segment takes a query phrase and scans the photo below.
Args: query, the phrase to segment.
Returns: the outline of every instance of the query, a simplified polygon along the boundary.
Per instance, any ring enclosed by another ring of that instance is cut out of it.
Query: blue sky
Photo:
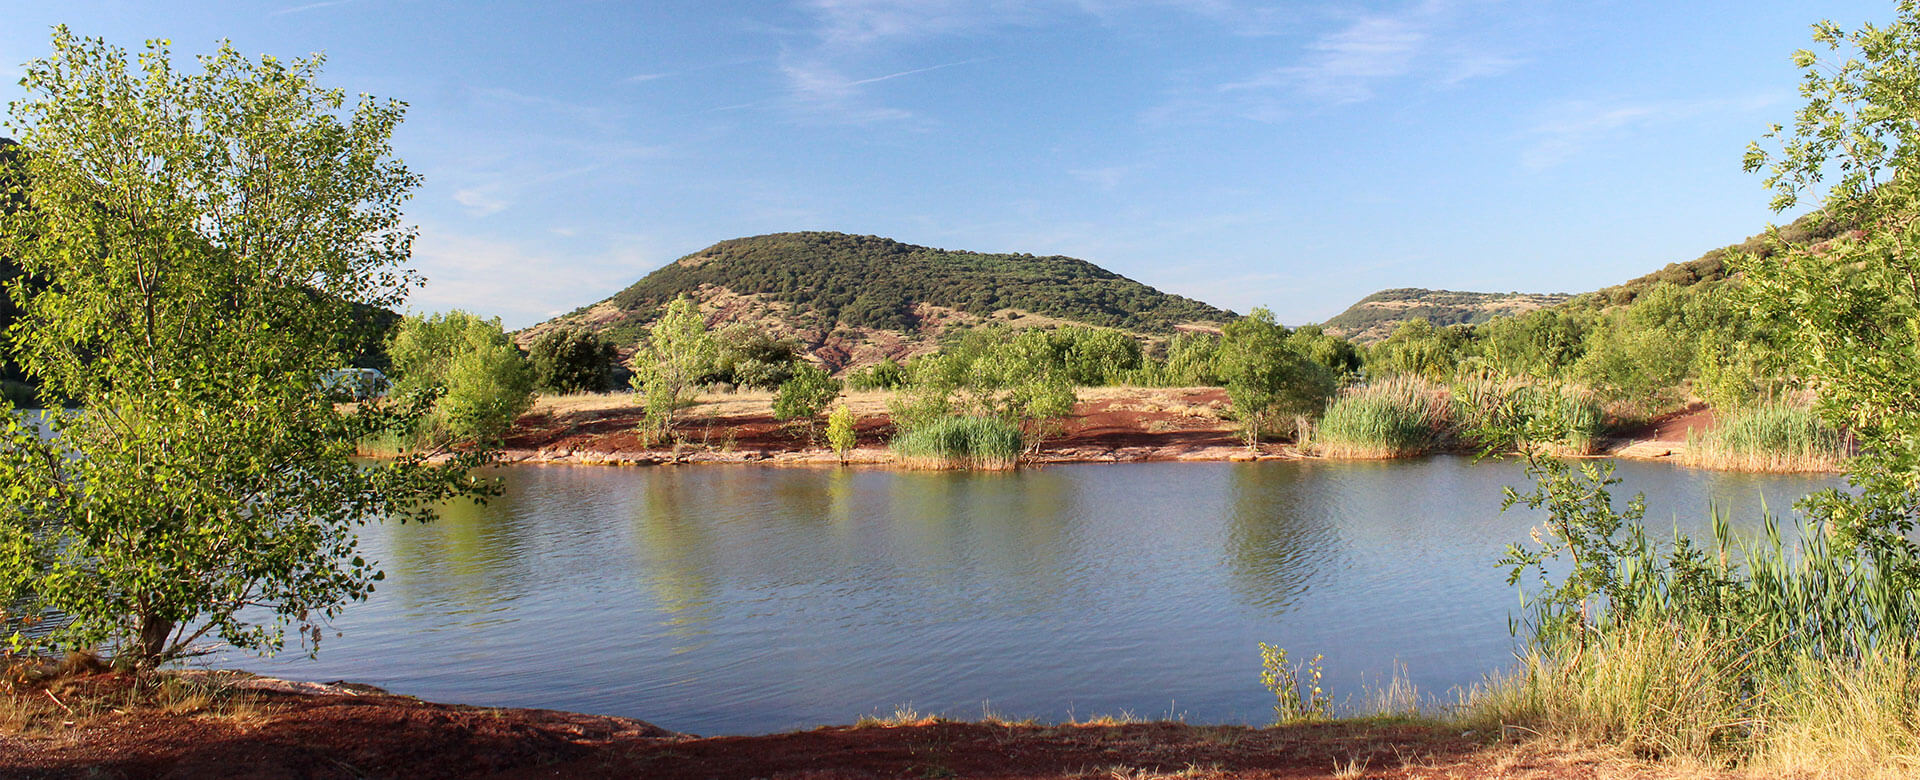
[[[396,151],[427,180],[408,207],[421,232],[414,263],[430,280],[412,299],[417,312],[466,308],[521,327],[607,296],[663,264],[725,238],[791,230],[841,230],[945,248],[1078,256],[1160,288],[1240,311],[1267,305],[1286,323],[1318,321],[1385,286],[1570,293],[1606,286],[1747,236],[1774,220],[1758,177],[1739,170],[1743,147],[1797,107],[1792,51],[1809,46],[1808,25],[1827,17],[1848,28],[1893,18],[1892,3],[1448,1],[1279,4],[1233,0],[788,0],[761,2],[466,2],[415,0],[300,0],[200,3],[0,0],[0,100],[18,98],[19,63],[46,54],[53,23],[136,49],[144,38],[169,37],[181,59],[230,38],[241,50],[287,57],[326,52],[325,83],[410,103]]]

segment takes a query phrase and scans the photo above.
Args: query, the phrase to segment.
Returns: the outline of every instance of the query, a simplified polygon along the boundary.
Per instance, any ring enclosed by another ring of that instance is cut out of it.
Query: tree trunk
[[[136,661],[141,668],[151,669],[163,660],[162,655],[169,649],[167,645],[176,625],[172,620],[149,615],[141,618],[141,623],[136,651],[137,655]]]

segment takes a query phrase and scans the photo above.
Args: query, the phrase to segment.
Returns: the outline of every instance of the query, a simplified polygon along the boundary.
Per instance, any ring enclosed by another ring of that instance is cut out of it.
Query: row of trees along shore
[[[853,372],[851,384],[894,389],[893,415],[908,456],[1002,466],[1051,436],[1082,385],[1221,385],[1250,443],[1274,436],[1308,443],[1461,437],[1490,451],[1521,451],[1534,485],[1508,498],[1546,513],[1538,535],[1509,548],[1510,581],[1523,587],[1525,653],[1518,668],[1470,694],[1451,718],[1624,747],[1637,754],[1848,777],[1912,773],[1920,737],[1920,546],[1912,535],[1920,510],[1920,249],[1920,112],[1920,13],[1904,0],[1894,23],[1851,32],[1816,24],[1815,39],[1828,53],[1798,52],[1807,107],[1748,151],[1747,168],[1765,172],[1780,211],[1817,196],[1828,237],[1731,258],[1738,276],[1562,307],[1468,329],[1411,325],[1363,349],[1310,328],[1286,329],[1260,310],[1213,333],[1182,333],[1151,349],[1113,330],[972,331],[935,354]],[[7,124],[20,138],[0,223],[0,253],[14,262],[6,356],[45,393],[76,405],[44,412],[47,436],[23,413],[0,419],[0,625],[15,652],[103,648],[128,667],[150,670],[210,638],[262,653],[282,649],[288,628],[313,652],[328,618],[371,593],[384,575],[356,547],[361,523],[432,520],[438,503],[497,489],[473,475],[536,384],[573,389],[609,386],[608,345],[563,333],[525,359],[495,322],[457,313],[404,322],[391,340],[394,392],[348,404],[318,380],[351,361],[356,306],[398,307],[414,281],[401,269],[414,236],[398,206],[418,180],[389,149],[403,106],[316,85],[321,59],[249,58],[224,45],[191,74],[174,70],[166,42],[150,42],[142,56],[57,28],[51,56],[28,64]],[[1650,414],[1692,395],[1735,409],[1810,400],[1813,424],[1851,436],[1859,453],[1845,461],[1850,489],[1820,491],[1799,503],[1800,545],[1788,546],[1771,518],[1761,539],[1738,539],[1717,521],[1710,543],[1647,532],[1642,501],[1616,502],[1607,466],[1550,458],[1611,421]],[[839,391],[835,381],[745,330],[716,339],[690,299],[672,303],[639,347],[633,378],[653,433],[666,437],[692,389],[717,380],[776,388],[781,415],[814,420]],[[396,456],[369,463],[354,457],[365,442],[404,441]],[[1281,691],[1292,712],[1320,711],[1321,692]],[[828,416],[828,440],[851,442],[845,407]],[[1269,685],[1302,679],[1273,651]]]

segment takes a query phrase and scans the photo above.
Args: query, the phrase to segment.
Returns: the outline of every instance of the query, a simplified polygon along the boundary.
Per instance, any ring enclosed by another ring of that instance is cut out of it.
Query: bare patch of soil
[[[429,703],[360,686],[262,683],[256,681],[228,691],[228,708],[219,713],[118,709],[47,728],[0,733],[0,776],[23,778],[661,778],[1093,778],[1537,778],[1666,777],[1672,773],[1622,758],[1614,752],[1496,741],[1449,725],[1349,722],[1264,728],[1156,723],[1112,725],[1052,725],[923,721],[902,725],[840,726],[765,736],[697,738],[628,719],[539,710],[482,708]],[[8,696],[39,695],[17,688]]]

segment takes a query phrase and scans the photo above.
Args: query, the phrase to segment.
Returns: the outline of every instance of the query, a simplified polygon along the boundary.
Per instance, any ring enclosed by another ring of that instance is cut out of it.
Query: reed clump
[[[1785,402],[1770,402],[1723,414],[1714,429],[1704,432],[1689,431],[1686,449],[1680,459],[1688,465],[1710,468],[1787,473],[1841,471],[1851,451],[1847,436],[1823,423],[1810,407]]]
[[[1318,455],[1340,458],[1391,458],[1425,454],[1441,447],[1449,440],[1453,427],[1450,402],[1445,388],[1420,378],[1402,375],[1351,388],[1332,401],[1313,431],[1311,449]]]
[[[1551,515],[1535,547],[1512,546],[1506,559],[1516,583],[1531,570],[1541,585],[1525,596],[1528,648],[1517,668],[1472,692],[1463,718],[1558,739],[1618,745],[1646,758],[1821,777],[1913,776],[1920,768],[1920,591],[1911,587],[1915,561],[1900,547],[1876,550],[1830,537],[1825,526],[1802,524],[1795,544],[1786,543],[1776,519],[1765,516],[1760,535],[1736,538],[1718,513],[1712,519],[1712,540],[1701,546],[1676,532],[1670,542],[1656,543],[1643,532],[1644,503],[1636,499],[1619,511],[1606,492],[1616,481],[1606,469],[1542,459],[1529,461],[1537,489],[1514,499]],[[1574,566],[1563,578],[1547,577],[1547,561],[1568,557]]]
[[[897,463],[908,468],[943,469],[1006,470],[1016,467],[1024,449],[1020,429],[997,418],[972,416],[949,416],[935,419],[897,435],[890,445]]]

